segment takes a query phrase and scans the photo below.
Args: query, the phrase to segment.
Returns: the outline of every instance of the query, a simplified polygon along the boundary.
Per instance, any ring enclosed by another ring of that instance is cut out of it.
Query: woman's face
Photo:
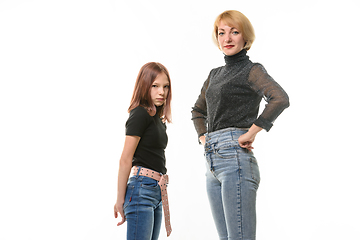
[[[169,92],[169,81],[165,73],[162,73],[158,75],[152,84],[151,91],[151,98],[155,106],[161,106],[164,104]]]
[[[229,56],[233,55],[241,51],[245,45],[245,42],[240,31],[236,28],[235,27],[231,27],[227,25],[221,21],[218,27],[218,43],[222,52],[226,55]]]

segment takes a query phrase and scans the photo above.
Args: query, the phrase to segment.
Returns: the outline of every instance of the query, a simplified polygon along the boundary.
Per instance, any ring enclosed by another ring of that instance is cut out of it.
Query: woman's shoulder
[[[264,69],[265,70],[264,66],[260,63],[258,62],[252,62],[251,68],[254,69]]]
[[[223,69],[225,66],[221,66],[211,69],[209,75],[211,75],[215,74]]]
[[[222,71],[221,71],[224,67],[225,66],[222,66],[218,67],[211,69],[209,73],[207,81],[208,80],[209,82],[209,79],[214,77],[218,75],[219,73],[220,75]]]
[[[267,73],[266,69],[265,68],[261,63],[255,62],[256,63],[252,63],[250,70],[250,74],[257,74],[255,73],[260,74]]]

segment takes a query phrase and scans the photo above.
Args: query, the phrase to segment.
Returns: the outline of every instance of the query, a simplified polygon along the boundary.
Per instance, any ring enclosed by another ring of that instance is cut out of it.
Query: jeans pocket
[[[251,175],[252,179],[257,182],[258,185],[260,182],[260,174],[258,165],[257,161],[255,157],[250,157],[249,162],[250,160]]]
[[[221,158],[226,159],[236,158],[237,156],[237,151],[238,145],[237,141],[229,141],[222,144],[216,149],[215,150],[215,154]]]
[[[155,204],[155,205],[159,203],[160,200],[161,202],[161,191],[160,186],[159,186],[157,181],[152,179],[147,179],[141,183],[139,191],[139,201],[143,201],[143,203],[148,203]]]
[[[158,182],[156,180],[146,177],[144,177],[142,182],[141,183],[141,188],[150,189],[148,190],[153,190],[157,188],[158,186]]]

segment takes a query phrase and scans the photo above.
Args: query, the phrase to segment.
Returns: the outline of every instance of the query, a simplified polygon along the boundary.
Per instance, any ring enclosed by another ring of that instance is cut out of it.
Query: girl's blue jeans
[[[243,240],[255,240],[256,236],[256,194],[260,181],[260,176],[257,161],[252,152],[240,147],[238,141],[239,136],[247,132],[247,129],[231,128],[227,128],[206,134],[205,154],[207,164],[206,181],[207,191],[212,213],[220,240],[230,239]]]
[[[126,192],[124,207],[124,211],[127,223],[127,240],[157,240],[159,236],[162,218],[162,212],[161,191],[157,181],[148,177],[136,175],[138,176],[133,176],[129,179]]]

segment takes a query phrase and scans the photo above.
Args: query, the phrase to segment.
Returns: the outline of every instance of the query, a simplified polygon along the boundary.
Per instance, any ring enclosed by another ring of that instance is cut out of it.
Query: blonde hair
[[[213,40],[220,50],[222,50],[221,49],[218,42],[218,27],[221,21],[229,26],[237,28],[241,33],[243,38],[244,38],[245,44],[244,49],[249,50],[250,50],[251,46],[255,39],[255,34],[254,29],[251,23],[247,17],[245,15],[238,11],[234,10],[227,10],[229,11],[225,11],[218,16],[215,21],[214,25],[213,36]]]

